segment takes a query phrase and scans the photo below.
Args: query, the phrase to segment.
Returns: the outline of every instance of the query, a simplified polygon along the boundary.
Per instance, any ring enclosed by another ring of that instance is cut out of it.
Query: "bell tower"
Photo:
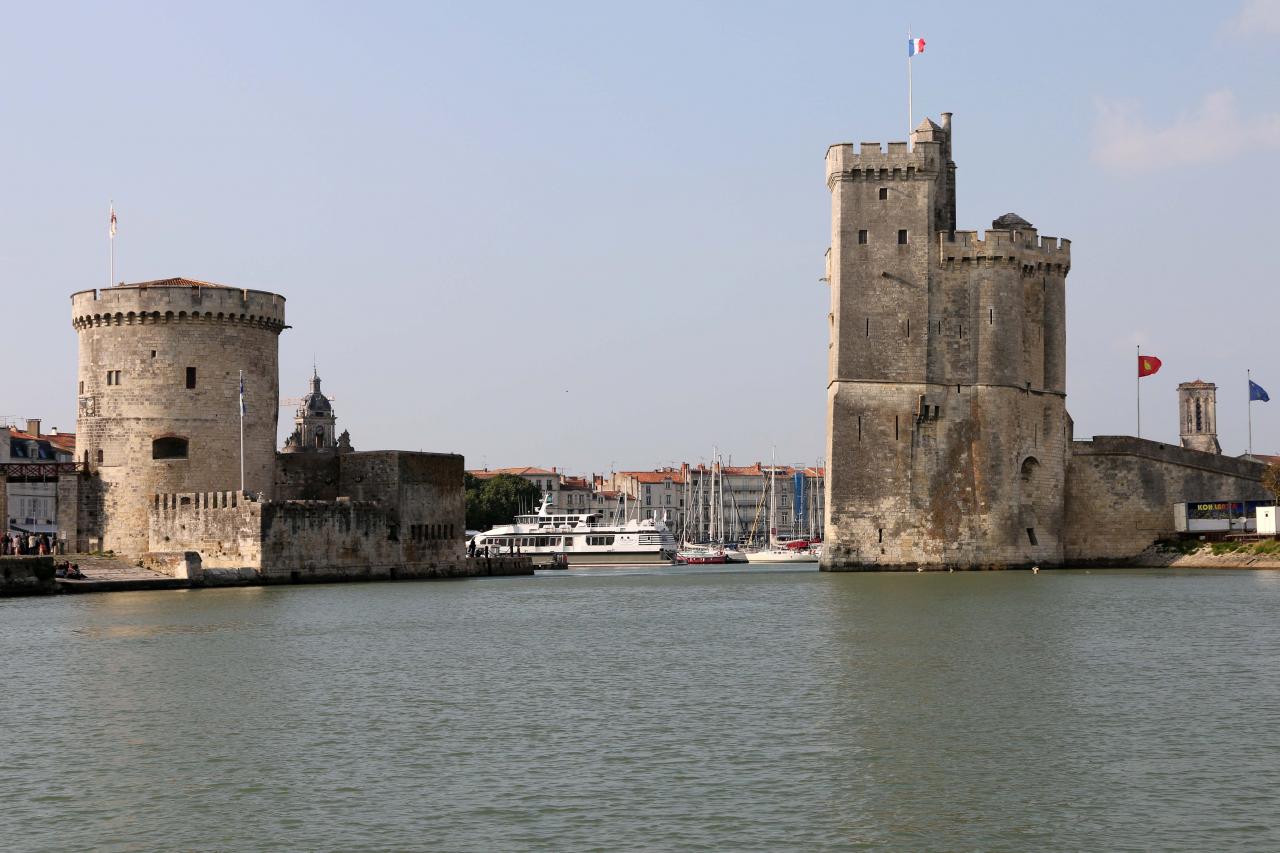
[[[1222,454],[1216,431],[1216,384],[1199,380],[1182,383],[1178,385],[1181,447],[1218,454]]]
[[[314,368],[310,391],[302,400],[295,414],[295,430],[286,441],[284,452],[333,452],[338,446],[339,441],[336,432],[336,420],[331,401],[321,392],[321,380]]]

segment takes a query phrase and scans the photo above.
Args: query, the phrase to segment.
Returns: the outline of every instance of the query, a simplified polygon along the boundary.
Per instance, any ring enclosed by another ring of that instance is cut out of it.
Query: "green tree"
[[[1280,503],[1280,463],[1273,463],[1268,466],[1264,472],[1262,478],[1262,484],[1267,489],[1275,496],[1277,503]]]
[[[536,506],[542,494],[539,488],[529,481],[515,475],[501,474],[485,479],[478,478],[468,472],[465,476],[466,524],[468,529],[484,531],[498,525],[512,523],[517,514]]]

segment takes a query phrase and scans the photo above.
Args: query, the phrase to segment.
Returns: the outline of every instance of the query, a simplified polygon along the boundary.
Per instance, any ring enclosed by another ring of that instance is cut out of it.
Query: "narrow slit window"
[[[993,308],[989,308],[989,325],[993,325]]]
[[[196,388],[197,368],[193,366],[186,367],[186,389],[192,389]]]
[[[900,435],[899,416],[895,415],[895,440],[900,440]]]
[[[862,440],[862,417],[859,415],[857,418],[857,431],[858,441],[861,442]]]
[[[870,317],[866,318],[866,329],[865,334],[869,339],[869,318]]]
[[[910,338],[911,334],[911,322],[908,317],[906,320],[906,337]]]
[[[905,245],[908,243],[908,239],[907,235],[908,233],[906,229],[900,229],[898,232],[898,245]]]
[[[878,528],[878,543],[883,544],[883,528]]]

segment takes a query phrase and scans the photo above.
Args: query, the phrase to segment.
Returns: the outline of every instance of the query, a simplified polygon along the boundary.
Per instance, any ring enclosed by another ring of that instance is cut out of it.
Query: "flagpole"
[[[1248,455],[1252,459],[1252,432],[1251,417],[1253,397],[1251,374],[1251,369],[1247,369],[1248,395]]]
[[[1141,382],[1140,384],[1141,374],[1141,353],[1140,355],[1141,345],[1136,346],[1139,368],[1137,372],[1136,386],[1137,396],[1137,437],[1141,439],[1141,417],[1140,396]]]
[[[115,283],[114,264],[114,240],[115,234],[114,211],[114,203],[112,199],[109,204],[109,215],[112,219],[109,223],[110,270],[109,271],[109,287],[113,287]]]
[[[913,128],[912,84],[912,58],[910,44],[912,39],[910,27],[908,33],[909,48],[907,60],[908,78],[908,120],[907,137],[909,150],[911,146],[911,135]]]
[[[240,490],[242,494],[245,492],[245,473],[244,450],[244,415],[245,411],[244,396],[244,386],[243,369],[239,371],[240,380],[239,388],[240,396],[239,403],[240,425]]]

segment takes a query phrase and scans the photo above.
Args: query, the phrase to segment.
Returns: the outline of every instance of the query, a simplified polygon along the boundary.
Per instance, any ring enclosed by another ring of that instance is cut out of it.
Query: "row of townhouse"
[[[7,424],[0,433],[0,465],[6,473],[6,511],[0,521],[0,532],[47,534],[57,536],[57,476],[49,476],[30,466],[42,463],[72,463],[75,457],[75,434],[59,432],[55,427],[48,433],[42,432],[40,419],[28,419],[23,428]]]
[[[475,470],[468,472],[483,479],[503,473],[524,478],[534,484],[544,495],[550,495],[552,512],[596,512],[609,524],[628,518],[664,520],[679,535],[692,540],[705,539],[714,532],[717,537],[736,541],[763,540],[769,537],[770,488],[775,491],[775,534],[785,537],[822,537],[824,469],[755,463],[750,466],[701,465],[618,471],[610,475],[570,476],[554,468],[522,467]]]

